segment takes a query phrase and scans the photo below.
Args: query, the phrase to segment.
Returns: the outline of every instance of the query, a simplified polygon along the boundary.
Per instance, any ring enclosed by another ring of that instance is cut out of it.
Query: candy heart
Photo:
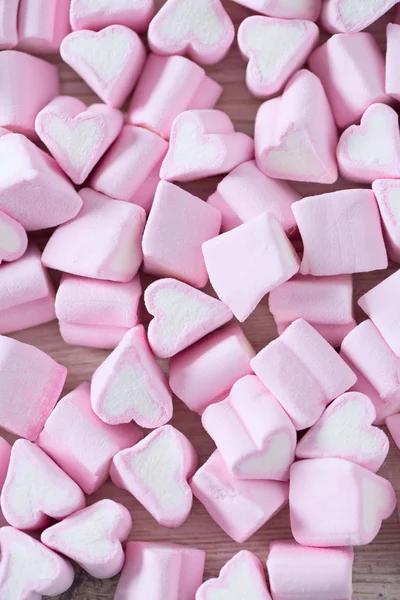
[[[321,0],[236,0],[232,0],[237,3],[247,7],[257,12],[264,14],[268,16],[289,19],[305,19],[311,21],[316,21],[319,15],[321,8]]]
[[[191,110],[180,114],[175,120],[172,126],[169,150],[161,166],[160,177],[169,181],[190,181],[231,171],[240,164],[252,159],[254,155],[254,147],[253,140],[246,134],[235,132],[233,124],[227,115],[221,111],[215,110]]]
[[[75,513],[44,531],[41,536],[42,543],[54,550],[74,560],[93,577],[100,579],[110,578],[117,574],[122,568],[124,561],[124,554],[121,542],[126,541],[132,526],[132,519],[130,513],[123,505],[108,499],[104,499]]]
[[[398,2],[398,0],[325,0],[322,5],[321,21],[324,27],[329,31],[335,33],[339,32],[348,33],[357,32],[363,30],[379,18]]]
[[[156,355],[162,358],[169,358],[231,320],[232,312],[225,304],[188,285],[173,279],[161,279],[151,284],[147,289],[144,296],[146,308],[154,318],[149,324],[148,337],[151,348]]]
[[[318,28],[314,23],[304,20],[293,20],[277,19],[259,16],[253,16],[244,20],[241,24],[238,31],[238,42],[241,53],[249,62],[247,67],[246,78],[247,87],[257,97],[267,97],[279,91],[288,80],[304,63],[317,41],[319,34]]]
[[[173,0],[168,0],[162,7],[150,24],[148,34],[150,48],[155,53],[165,55],[186,54],[193,60],[202,64],[214,64],[223,59],[231,46],[235,35],[234,27],[230,18],[219,0]]]
[[[84,182],[94,167],[120,133],[123,123],[123,117],[120,111],[102,104],[94,104],[88,108],[84,103],[75,98],[67,96],[61,96],[51,102],[36,116],[35,127],[36,131],[42,141],[48,148],[60,166],[76,185]]]
[[[356,392],[350,392],[344,394],[335,400],[325,411],[320,419],[311,428],[299,442],[296,449],[296,457],[301,458],[342,458],[356,463],[375,472],[381,467],[389,451],[389,442],[385,433],[372,425],[376,418],[376,413],[373,403],[366,395]]]
[[[144,64],[146,55],[144,44],[136,33],[122,25],[112,25],[98,32],[85,30],[73,32],[64,39],[60,47],[60,53],[64,61],[76,71],[105,103],[115,107],[122,105],[135,85]]]
[[[394,109],[384,104],[377,103],[370,106],[362,116],[360,125],[353,125],[343,132],[337,148],[337,157],[340,171],[343,177],[351,181],[365,183],[371,183],[378,178],[400,178],[400,134],[398,116]]]
[[[155,11],[154,0],[111,0],[75,0],[71,0],[70,15],[70,21],[73,30],[89,29],[97,31],[109,25],[116,24],[124,25],[140,33],[145,32],[152,17]]]
[[[110,472],[111,478],[115,485],[128,491],[145,507],[160,524],[169,527],[179,527],[187,518],[191,510],[193,498],[191,489],[187,480],[193,475],[197,465],[197,455],[190,441],[180,432],[169,424],[155,430],[145,438],[130,449],[123,450],[114,456]]]
[[[24,254],[27,248],[28,240],[27,235],[23,227],[15,220],[0,210],[0,265],[2,261],[10,262],[18,259]]]

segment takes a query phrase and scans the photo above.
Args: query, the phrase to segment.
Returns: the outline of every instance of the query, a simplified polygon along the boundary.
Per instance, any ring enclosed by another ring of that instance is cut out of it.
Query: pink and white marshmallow
[[[9,0],[6,2],[2,2],[0,9],[0,49],[3,50],[10,49],[16,46],[18,41],[17,21],[18,11],[20,0]]]
[[[303,69],[295,74],[288,82],[281,96],[265,102],[258,111],[255,124],[255,151],[257,165],[262,172],[272,178],[321,183],[334,183],[338,177],[336,158],[337,132],[330,106],[320,80],[310,71]],[[297,110],[300,105],[302,110]]]
[[[400,200],[400,182],[396,179],[379,179],[373,182],[372,186],[379,209],[388,254],[391,260],[400,264],[400,215],[398,207]]]
[[[63,60],[73,68],[106,104],[118,108],[123,104],[136,84],[146,59],[146,49],[138,34],[127,27],[113,24],[97,32],[86,30],[75,31],[66,36],[60,46],[60,53]]]
[[[5,482],[9,465],[11,453],[11,446],[4,438],[0,437],[0,493]]]
[[[324,28],[333,33],[341,32],[342,33],[353,33],[358,32],[366,28],[377,20],[394,6],[398,0],[377,0],[357,2],[354,0],[325,0],[322,4],[321,21]]]
[[[123,450],[114,456],[110,473],[113,483],[117,486],[130,492],[148,511],[158,523],[167,527],[176,528],[183,524],[189,515],[192,507],[193,497],[188,481],[195,471],[197,466],[197,453],[188,438],[169,424],[155,430],[138,443],[134,447]]]
[[[296,0],[294,3],[293,0],[232,0],[252,10],[263,14],[267,16],[288,19],[305,19],[311,21],[316,21],[320,13],[321,7],[321,0]]]
[[[36,132],[41,140],[47,147],[59,165],[75,184],[82,184],[121,131],[123,120],[123,114],[118,110],[103,104],[95,104],[88,107],[78,99],[70,96],[60,96],[55,99],[42,110],[36,118],[35,125]]]
[[[62,41],[69,33],[71,29],[69,17],[70,0],[23,0],[19,0],[18,19],[18,49],[31,53],[38,54],[49,54],[58,52]]]
[[[386,417],[385,423],[397,447],[400,449],[400,413]]]
[[[289,279],[299,271],[299,259],[292,245],[288,239],[281,225],[273,215],[265,212],[253,219],[223,234],[208,241],[203,244],[203,253],[207,270],[211,283],[219,298],[230,308],[237,319],[242,322],[253,312],[259,303],[266,294]]]
[[[0,210],[0,265],[3,261],[7,262],[11,262],[20,258],[26,251],[28,243],[28,239],[24,228],[14,219]]]
[[[385,89],[387,94],[398,101],[400,100],[400,79],[397,67],[397,59],[400,49],[400,24],[389,23],[387,26],[387,39],[386,62],[386,82]]]
[[[87,29],[97,31],[107,26],[115,24],[123,25],[130,28],[139,33],[145,32],[155,11],[154,0],[115,0],[111,3],[107,0],[97,0],[94,4],[92,0],[71,0],[70,13],[70,21],[73,30]]]

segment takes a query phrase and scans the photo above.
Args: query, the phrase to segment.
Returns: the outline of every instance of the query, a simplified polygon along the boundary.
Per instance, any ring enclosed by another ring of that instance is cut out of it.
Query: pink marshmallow
[[[0,49],[3,50],[12,48],[16,46],[18,41],[17,22],[17,17],[20,0],[9,0],[1,2],[0,13]]]
[[[76,562],[93,577],[101,580],[115,576],[122,569],[124,561],[124,553],[122,544],[128,537],[132,527],[132,519],[130,513],[123,505],[108,499],[103,499],[88,507],[84,508],[45,530],[41,535],[41,542],[46,546],[68,557]]]
[[[275,217],[268,213],[263,213],[257,217],[203,244],[203,252],[210,281],[219,298],[230,308],[237,319],[242,322],[252,313],[265,295],[274,288],[291,278],[299,270],[299,259],[293,247],[286,236],[282,227]]]
[[[178,115],[172,125],[169,150],[161,166],[160,177],[169,181],[187,182],[229,172],[242,163],[252,159],[254,155],[254,144],[252,138],[245,134],[235,131],[233,123],[224,112],[215,110],[191,110]]]
[[[202,416],[202,425],[214,441],[229,471],[238,479],[252,479],[287,481],[289,477],[289,470],[294,460],[297,437],[296,431],[290,419],[282,407],[256,376],[248,374],[234,384],[227,399],[213,404],[206,409]]]
[[[321,0],[291,0],[233,0],[233,1],[250,9],[268,16],[289,19],[305,19],[311,21],[316,21],[320,13],[321,7]]]
[[[60,322],[59,326],[61,337],[66,344],[76,346],[81,346],[93,348],[110,349],[115,349],[127,332],[125,328],[114,326],[75,324]]]
[[[356,325],[353,314],[353,281],[351,275],[342,275],[327,277],[319,277],[297,275],[290,280],[270,292],[269,299],[269,308],[277,325],[279,335],[295,320],[302,318],[309,322],[327,341],[335,347],[339,347],[343,339]]]
[[[218,210],[181,188],[165,181],[161,181],[157,188],[153,204],[145,228],[142,242],[143,254],[143,271],[152,275],[177,278],[195,287],[203,288],[209,280],[202,251],[202,244],[212,238],[218,236],[221,224],[221,216]]]
[[[388,254],[391,260],[400,264],[400,215],[398,212],[398,205],[400,197],[400,184],[398,180],[394,179],[381,179],[373,182],[372,186],[378,205]]]
[[[0,532],[0,548],[2,557],[0,567],[0,597],[7,599],[41,600],[42,595],[51,596],[57,596],[68,590],[74,581],[74,571],[70,563],[28,535],[11,527],[1,527]]]
[[[70,96],[60,96],[55,99],[42,110],[36,118],[35,125],[36,132],[41,140],[47,147],[59,165],[75,184],[82,184],[107,150],[120,133],[123,122],[123,116],[120,111],[106,105],[95,104],[88,107],[78,99]]]
[[[83,383],[59,402],[47,420],[43,429],[37,441],[38,445],[83,489],[86,494],[91,494],[99,488],[107,479],[112,458],[118,452],[135,444],[142,437],[142,433],[133,423],[113,426],[107,425],[96,416],[91,407],[90,400],[90,389],[88,383]]]
[[[11,453],[11,446],[4,438],[0,437],[0,493],[5,482],[9,465]]]
[[[197,453],[188,438],[169,424],[155,430],[133,447],[122,451],[115,455],[112,462],[110,473],[111,479],[116,486],[127,490],[141,503],[157,522],[166,527],[176,528],[183,524],[189,515],[192,507],[193,496],[188,481],[195,471],[197,466]]]
[[[238,31],[238,44],[242,55],[248,64],[246,74],[246,84],[251,93],[257,97],[266,98],[280,91],[294,73],[304,65],[308,56],[315,46],[319,36],[319,29],[315,24],[307,20],[295,20],[277,19],[260,16],[251,16],[242,21]]]
[[[229,393],[234,383],[244,376],[252,373],[249,360],[254,357],[255,352],[238,324],[232,323],[218,330],[182,352],[171,358],[169,365],[169,382],[173,393],[192,410],[200,414],[210,405],[225,398]]]
[[[86,30],[75,31],[66,36],[60,46],[60,53],[63,60],[73,68],[105,103],[118,108],[123,104],[131,92],[137,81],[146,59],[146,49],[138,34],[127,27],[113,24],[97,32]]]
[[[129,282],[137,273],[142,261],[141,240],[145,223],[145,212],[141,207],[122,201],[112,200],[108,197],[93,190],[87,188],[80,191],[80,195],[83,200],[83,206],[81,212],[71,221],[57,228],[46,245],[42,257],[43,265],[68,273],[88,277],[119,282]]]
[[[388,262],[376,200],[372,190],[362,189],[347,189],[305,198],[293,205],[293,211],[304,245],[304,251],[300,271],[304,275],[326,276],[366,272],[387,268]]]
[[[308,431],[298,444],[296,450],[296,458],[343,458],[375,472],[379,470],[385,460],[389,450],[389,442],[385,433],[371,424],[376,420],[375,408],[371,400],[363,394],[355,392],[349,392],[342,395],[329,405],[321,417]]]
[[[292,533],[298,543],[307,546],[324,547],[362,545],[369,544],[377,536],[382,524],[382,520],[386,519],[393,513],[397,502],[395,493],[389,481],[354,463],[336,458],[326,458],[297,461],[291,468],[290,479],[289,502]]]
[[[130,28],[139,33],[145,32],[155,11],[154,0],[113,0],[110,4],[109,0],[97,0],[94,4],[92,0],[71,0],[70,15],[70,20],[73,30],[87,29],[97,31],[107,26],[116,24],[123,25]]]
[[[398,24],[389,23],[387,26],[387,39],[386,62],[386,82],[385,89],[387,94],[398,101],[400,100],[400,79],[397,67],[397,60],[400,50],[400,25]]]
[[[148,214],[151,207],[157,185],[159,181],[159,172],[162,161],[168,149],[168,143],[158,135],[144,128],[125,125],[117,139],[97,167],[91,177],[90,184],[92,188],[111,197],[141,205]]]
[[[258,111],[255,124],[255,150],[257,165],[262,172],[273,178],[322,183],[334,183],[338,177],[336,158],[337,132],[329,103],[320,80],[311,72],[304,69],[295,74],[286,85],[282,96],[265,102]],[[302,110],[297,110],[300,105]]]
[[[19,439],[13,444],[7,476],[1,494],[1,510],[8,523],[16,528],[30,530],[40,529],[50,524],[50,518],[60,520],[85,507],[85,498],[83,492],[73,480],[42,450],[36,445],[26,440]]]
[[[251,366],[255,373],[283,407],[295,425],[296,429],[301,430],[312,426],[320,417],[328,404],[334,399],[349,389],[356,381],[356,377],[352,371],[328,343],[312,326],[302,319],[298,319],[288,327],[284,333],[261,350],[251,362]],[[303,382],[300,387],[299,381]]]
[[[225,533],[238,543],[243,543],[279,512],[288,501],[288,484],[276,481],[256,480],[240,480],[234,477],[228,470],[219,451],[215,451],[206,462],[196,472],[191,481],[191,488],[195,497],[202,503],[212,518]]]
[[[302,546],[292,541],[275,541],[270,544],[270,550],[267,561],[267,567],[272,596],[273,600],[341,600],[352,600],[352,571],[354,559],[354,553],[352,548],[345,547],[339,548],[317,548]]]
[[[175,544],[151,542],[127,542],[125,562],[117,587],[114,600],[132,600],[132,598],[144,598],[150,600],[194,600],[195,594],[202,581],[205,561],[205,551]]]
[[[351,33],[358,32],[366,28],[377,20],[398,2],[398,0],[373,0],[372,2],[349,0],[325,0],[322,5],[321,20],[323,26],[330,32],[335,33],[339,32],[346,33]]]
[[[310,68],[321,80],[332,109],[338,127],[343,129],[357,122],[371,104],[381,102],[385,103],[390,100],[385,91],[385,62],[377,43],[370,33],[363,32],[354,34],[335,34],[324,44],[315,50],[310,57],[309,62]]]
[[[262,564],[256,556],[247,550],[243,550],[232,557],[224,566],[221,570],[218,578],[210,579],[201,585],[197,591],[196,596],[196,600],[213,600],[216,598],[221,598],[221,600],[240,600],[243,598],[248,598],[252,600],[272,600],[268,591]]]
[[[200,66],[184,57],[178,56],[166,57],[150,54],[145,65],[132,99],[128,114],[129,123],[149,129],[168,139],[170,135],[172,125],[176,117],[181,113],[190,109],[213,109],[222,92],[222,87],[206,75],[205,71]]]
[[[212,297],[182,282],[172,279],[161,279],[151,284],[146,290],[144,297],[147,310],[154,317],[149,324],[148,337],[152,351],[161,358],[169,358],[193,344],[211,332],[225,324],[232,319],[232,313],[226,305]]]
[[[102,421],[111,425],[129,422],[133,420],[139,425],[146,428],[153,429],[166,424],[172,417],[173,410],[171,393],[167,385],[166,378],[150,349],[144,327],[139,325],[127,332],[118,346],[95,371],[91,384],[91,401],[93,410]]]
[[[163,55],[187,54],[190,59],[201,64],[214,64],[220,62],[229,51],[235,36],[235,31],[232,21],[222,5],[221,0],[198,0],[194,3],[190,0],[167,0],[150,23],[148,34],[149,45],[152,52]]]
[[[20,258],[26,251],[28,243],[28,239],[24,228],[15,220],[0,210],[0,265],[3,261],[7,262],[11,262]]]
[[[400,449],[400,413],[386,417],[385,423],[397,447]]]
[[[58,52],[62,41],[69,33],[71,29],[69,17],[70,0],[19,0],[18,19],[18,49],[31,53],[40,54],[49,54]]]
[[[222,231],[226,232],[266,212],[272,213],[278,220],[289,236],[297,226],[291,209],[292,204],[302,197],[290,185],[283,181],[270,178],[263,174],[257,167],[255,161],[248,161],[238,166],[225,177],[219,184],[216,192],[208,198],[208,202],[222,213]]]

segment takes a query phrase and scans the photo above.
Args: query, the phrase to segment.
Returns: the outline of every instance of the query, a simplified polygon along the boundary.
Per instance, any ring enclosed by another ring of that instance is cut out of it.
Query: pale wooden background
[[[104,497],[112,498],[125,504],[131,511],[133,518],[131,539],[140,540],[168,541],[190,545],[207,550],[205,578],[216,576],[225,562],[242,548],[255,552],[264,563],[268,553],[269,541],[280,539],[289,539],[291,535],[287,508],[259,531],[246,543],[240,546],[235,543],[214,523],[200,503],[195,500],[192,513],[186,523],[178,529],[168,529],[158,525],[139,503],[127,493],[116,489],[109,481],[89,499],[90,504]],[[397,512],[383,526],[381,533],[371,545],[357,549],[354,573],[354,600],[387,599],[400,600],[400,526]],[[53,323],[15,334],[15,338],[34,345],[47,352],[55,359],[68,367],[68,376],[64,392],[69,392],[84,380],[89,380],[93,372],[106,356],[108,352],[75,347],[66,346],[59,336],[57,324]],[[254,118],[260,102],[250,95],[244,84],[245,67],[235,44],[227,58],[220,64],[208,69],[209,73],[224,86],[224,92],[218,107],[228,113],[238,129],[252,135],[254,127]],[[200,418],[186,408],[184,404],[176,400],[172,423],[190,438],[199,453],[200,465],[204,462],[214,449],[213,443],[201,426]],[[107,600],[112,599],[118,578],[102,581],[93,579],[77,568],[77,576],[71,589],[62,595],[62,600]],[[244,325],[244,329],[257,351],[276,336],[276,330],[265,299]],[[51,61],[59,63],[63,94],[75,95],[88,103],[94,102],[97,98],[69,67],[61,63],[59,57],[53,57]],[[400,492],[400,451],[392,445],[390,456],[380,472],[392,481],[397,491]],[[355,281],[356,299],[394,270],[393,266],[389,271],[356,276]],[[196,182],[187,186],[190,191],[205,199],[214,191],[218,180],[214,179],[201,182]],[[237,26],[251,12],[228,0],[224,1]],[[370,29],[376,34],[383,51],[385,46],[385,25],[393,15],[393,10]],[[328,186],[297,186],[304,195],[327,191]],[[42,246],[48,236],[41,234],[35,236]],[[363,319],[361,311],[357,310],[357,319]],[[342,182],[339,187],[350,187]]]

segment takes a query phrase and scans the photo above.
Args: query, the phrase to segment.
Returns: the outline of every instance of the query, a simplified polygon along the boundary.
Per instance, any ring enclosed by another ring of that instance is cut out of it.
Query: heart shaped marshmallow
[[[27,248],[28,240],[27,235],[23,227],[15,220],[0,210],[0,265],[3,261],[10,262],[16,260],[24,254]]]
[[[377,20],[398,2],[398,0],[363,0],[359,1],[351,0],[325,0],[322,5],[321,21],[324,27],[329,31],[335,33],[352,33],[360,31],[364,29]]]

